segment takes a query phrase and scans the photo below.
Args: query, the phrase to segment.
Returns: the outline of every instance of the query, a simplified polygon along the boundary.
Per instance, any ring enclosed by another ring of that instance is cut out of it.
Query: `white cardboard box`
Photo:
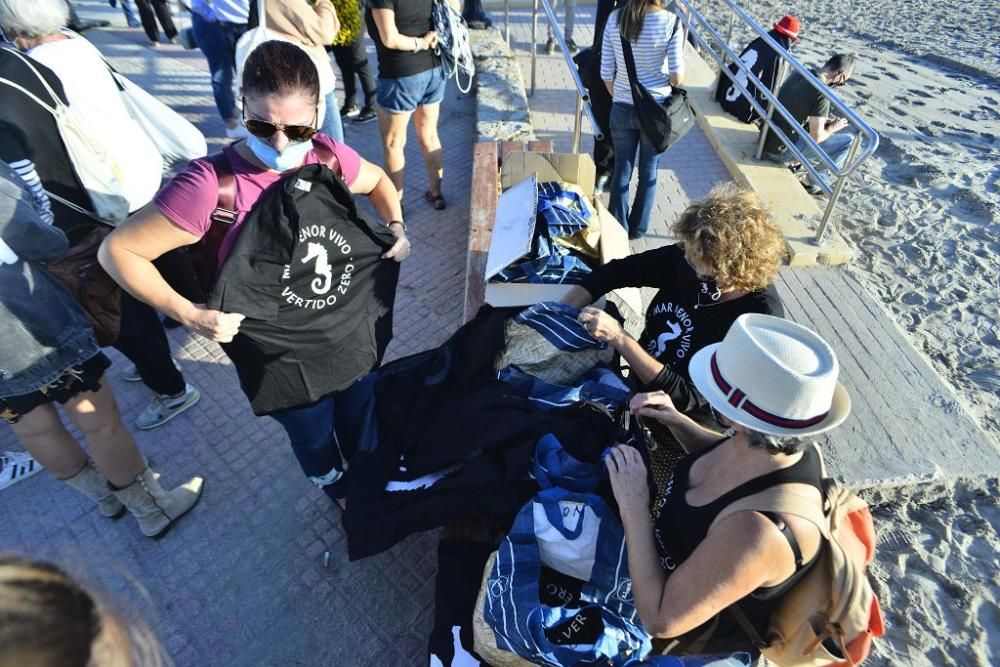
[[[577,185],[584,193],[592,193],[595,185],[595,165],[588,154],[533,153],[508,153],[501,170],[501,190],[487,263],[485,301],[495,307],[526,306],[545,301],[560,301],[573,286],[562,284],[510,283],[491,282],[491,278],[506,266],[517,261],[526,253],[525,244],[530,245],[536,219],[535,182],[563,181]],[[630,246],[626,231],[597,198],[593,197],[591,202],[599,217],[601,226],[600,251],[602,264],[630,255]],[[637,288],[622,288],[613,293],[636,314],[642,314],[641,294]]]

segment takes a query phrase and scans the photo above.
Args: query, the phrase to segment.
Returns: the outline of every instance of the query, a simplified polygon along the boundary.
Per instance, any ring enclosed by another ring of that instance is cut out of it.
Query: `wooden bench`
[[[506,155],[513,152],[533,152],[548,153],[553,151],[553,145],[550,140],[525,143],[513,141],[497,142],[479,142],[474,147],[470,210],[470,222],[465,282],[464,321],[470,321],[485,302],[485,273],[500,187],[500,168]]]

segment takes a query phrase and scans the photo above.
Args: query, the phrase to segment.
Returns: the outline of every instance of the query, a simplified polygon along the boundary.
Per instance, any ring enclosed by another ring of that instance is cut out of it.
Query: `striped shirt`
[[[679,24],[675,32],[674,27],[679,20],[674,13],[663,10],[647,13],[638,40],[631,44],[639,81],[659,102],[667,98],[671,91],[669,75],[682,73],[684,68],[683,56],[684,29]],[[619,9],[610,14],[603,38],[601,61],[601,78],[605,81],[614,81],[613,101],[629,105],[633,103],[618,25]]]

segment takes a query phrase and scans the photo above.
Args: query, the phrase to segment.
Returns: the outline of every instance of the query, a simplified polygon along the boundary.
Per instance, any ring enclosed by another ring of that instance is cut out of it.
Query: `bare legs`
[[[383,139],[384,167],[395,187],[401,200],[403,196],[405,160],[404,152],[410,116],[414,118],[414,128],[420,145],[428,175],[431,195],[440,195],[443,167],[443,153],[437,127],[440,109],[440,103],[417,107],[413,113],[391,113],[381,109],[378,112],[379,126]]]
[[[417,107],[414,113],[414,126],[424,159],[430,185],[429,192],[435,196],[440,195],[443,169],[443,153],[437,128],[440,109],[440,103]]]
[[[66,411],[72,421],[83,433],[97,468],[115,487],[127,487],[143,471],[145,464],[130,433],[124,427],[111,389],[105,381],[97,392],[82,392],[65,404]],[[86,462],[86,456],[82,448],[61,423],[54,405],[48,404],[34,409],[12,427],[29,453],[58,479],[68,479],[81,470]]]
[[[391,113],[379,108],[378,113],[379,128],[383,139],[384,163],[385,170],[396,189],[401,201],[403,196],[405,158],[404,153],[408,124],[412,113]]]

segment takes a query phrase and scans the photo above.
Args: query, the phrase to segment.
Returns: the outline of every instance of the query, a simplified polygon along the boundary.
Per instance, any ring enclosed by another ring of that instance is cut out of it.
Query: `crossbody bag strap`
[[[633,103],[637,108],[640,103],[637,87],[639,83],[634,57],[631,45],[619,31],[619,37],[621,42],[627,74],[630,84],[631,94],[633,99]]]
[[[4,78],[0,78],[0,83],[7,85],[18,90],[27,96],[54,116],[58,116],[58,109],[54,106],[46,102],[30,91],[19,84]],[[62,105],[58,98],[53,98],[57,100],[57,104]]]
[[[54,106],[65,106],[65,105],[45,78],[34,66],[29,58],[25,56],[15,49],[8,50],[21,59],[25,66],[36,76],[48,93],[54,102]],[[38,102],[49,108],[53,106],[43,102]],[[16,84],[9,82],[8,83],[28,92]],[[32,94],[27,93],[37,100],[39,99]]]
[[[771,646],[760,634],[750,621],[738,603],[734,603],[726,609],[735,619],[737,623],[756,648],[763,649]]]

